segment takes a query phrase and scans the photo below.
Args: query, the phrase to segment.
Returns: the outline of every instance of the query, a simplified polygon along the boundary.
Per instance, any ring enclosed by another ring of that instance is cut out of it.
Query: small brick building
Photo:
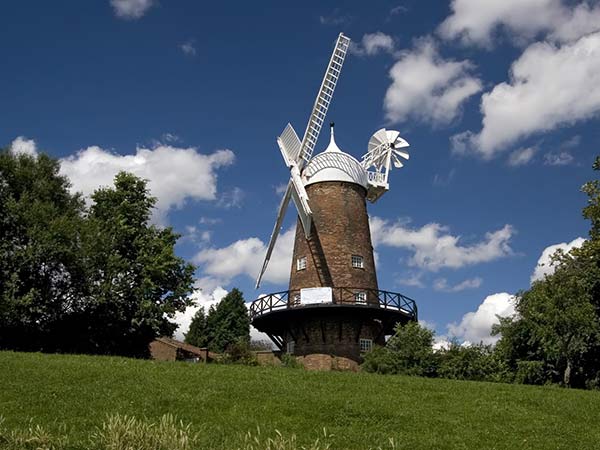
[[[149,347],[151,356],[152,359],[162,361],[179,361],[202,362],[206,362],[212,360],[215,356],[205,348],[201,348],[167,337],[159,337],[150,343]]]

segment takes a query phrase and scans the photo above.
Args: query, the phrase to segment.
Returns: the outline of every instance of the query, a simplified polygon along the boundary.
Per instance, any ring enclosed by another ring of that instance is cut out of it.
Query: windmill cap
[[[333,123],[331,123],[331,133],[330,142],[327,148],[322,152],[313,157],[304,170],[303,174],[306,178],[306,185],[330,181],[341,181],[359,184],[366,189],[368,188],[368,182],[366,170],[362,166],[354,157],[342,151],[337,145],[335,141]]]

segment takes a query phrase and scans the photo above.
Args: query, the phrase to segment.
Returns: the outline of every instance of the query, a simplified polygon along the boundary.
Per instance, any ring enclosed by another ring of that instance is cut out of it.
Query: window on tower
[[[364,260],[362,256],[356,255],[352,255],[352,267],[355,268],[364,268]]]
[[[354,295],[356,304],[366,304],[367,302],[367,297],[366,292],[356,292]]]
[[[297,271],[303,270],[306,269],[307,265],[307,258],[304,256],[297,259]]]
[[[369,352],[372,350],[373,344],[372,340],[370,339],[360,339],[359,343],[360,347],[360,352],[363,353]]]

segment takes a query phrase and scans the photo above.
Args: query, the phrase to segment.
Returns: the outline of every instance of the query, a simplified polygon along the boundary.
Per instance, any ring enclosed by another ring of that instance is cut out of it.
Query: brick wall
[[[177,358],[177,349],[174,347],[157,340],[154,341],[149,344],[151,358],[155,360],[164,361],[175,361]]]
[[[378,288],[365,198],[366,192],[362,186],[353,183],[341,182],[323,182],[306,186],[310,204],[313,214],[313,226],[311,239],[307,242],[299,219],[297,223],[289,290],[295,290],[311,287],[331,286],[345,287]],[[352,255],[363,256],[364,269],[352,268]],[[300,271],[295,270],[297,258],[307,256],[307,268]]]

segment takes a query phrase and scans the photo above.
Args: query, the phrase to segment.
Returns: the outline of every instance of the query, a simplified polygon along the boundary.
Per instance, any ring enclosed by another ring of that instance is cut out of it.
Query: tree
[[[365,360],[363,364],[363,369],[372,372],[427,376],[435,376],[437,363],[433,350],[433,331],[421,326],[418,322],[412,321],[403,325],[399,323],[395,328],[395,333],[388,341],[385,347],[375,349],[365,355]]]
[[[59,162],[42,154],[36,157],[25,155],[16,155],[5,150],[0,153],[0,347],[18,350],[53,350],[56,346],[56,339],[52,332],[65,317],[70,313],[80,297],[85,294],[87,285],[80,252],[80,234],[83,223],[84,205],[80,196],[70,194],[68,178],[59,175]]]
[[[584,184],[583,190],[588,196],[588,204],[583,210],[583,215],[591,221],[590,239],[579,248],[567,253],[559,251],[553,256],[554,273],[539,281],[534,282],[530,289],[519,294],[516,307],[517,317],[501,320],[495,331],[502,334],[496,350],[515,372],[517,380],[533,383],[543,383],[554,382],[573,387],[598,386],[600,381],[600,187],[598,179]],[[593,169],[600,170],[600,159],[596,159]]]
[[[206,347],[208,344],[208,337],[207,318],[205,312],[204,307],[200,307],[198,311],[195,314],[190,324],[189,330],[185,335],[184,341],[189,344],[199,347]]]
[[[59,162],[41,153],[35,157],[0,151],[0,289],[0,348],[54,352],[78,352],[145,356],[148,344],[157,335],[171,335],[176,325],[172,322],[175,312],[184,310],[191,302],[188,296],[192,289],[194,267],[174,255],[173,249],[178,237],[170,228],[159,229],[148,222],[155,200],[148,193],[145,181],[124,173],[117,174],[114,187],[101,189],[94,194],[92,207],[87,211],[81,196],[70,194],[68,178],[59,175]]]
[[[151,212],[156,200],[149,195],[146,181],[121,171],[115,178],[114,187],[98,189],[92,196],[93,203],[87,218],[82,241],[82,252],[84,256],[90,292],[80,305],[75,324],[84,343],[82,350],[86,352],[146,356],[149,342],[158,335],[171,335],[177,326],[168,319],[173,319],[176,312],[185,310],[192,302],[188,295],[193,291],[193,277],[194,267],[174,254],[174,246],[179,236],[170,227],[159,228],[149,223]]]
[[[207,332],[209,340],[209,347],[212,351],[219,352],[225,352],[230,346],[239,344],[241,341],[249,343],[250,339],[249,331],[250,321],[242,292],[234,287],[218,304],[216,307],[211,307],[208,314],[207,321]]]

